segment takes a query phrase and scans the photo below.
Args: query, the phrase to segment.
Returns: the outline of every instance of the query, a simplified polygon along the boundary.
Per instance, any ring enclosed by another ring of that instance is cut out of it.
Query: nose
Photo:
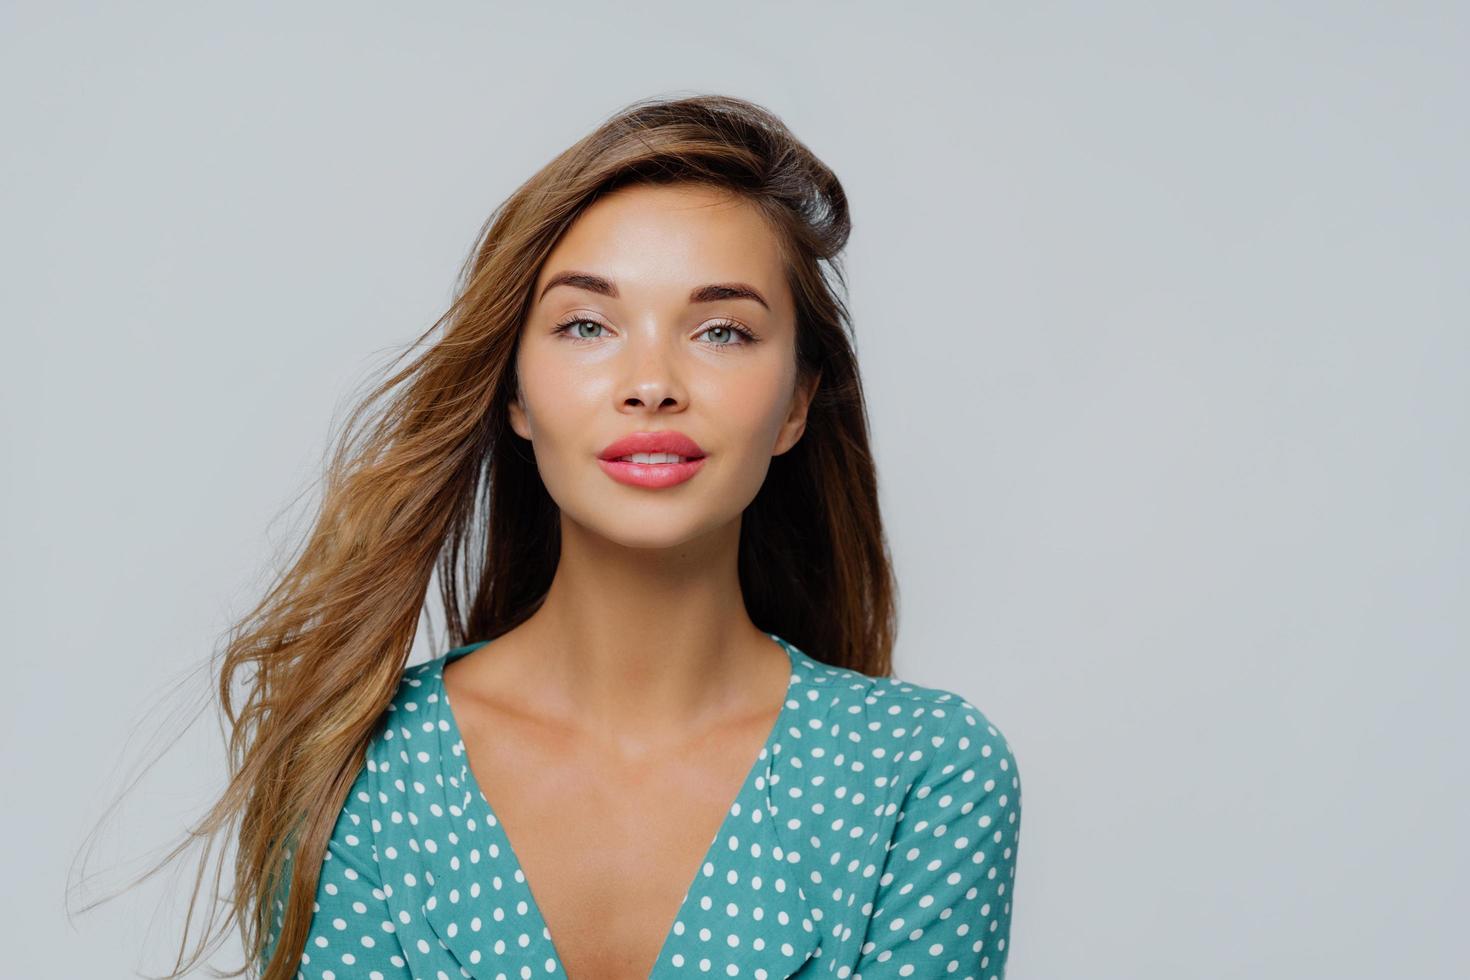
[[[663,410],[667,405],[671,408],[682,407],[683,399],[670,379],[645,376],[644,380],[636,381],[627,386],[622,399],[623,407],[631,409],[644,408]]]
[[[675,329],[666,329],[651,321],[625,348],[628,374],[620,394],[623,409],[641,409],[658,411],[682,408],[687,400],[687,393],[680,379],[675,346],[681,341]]]

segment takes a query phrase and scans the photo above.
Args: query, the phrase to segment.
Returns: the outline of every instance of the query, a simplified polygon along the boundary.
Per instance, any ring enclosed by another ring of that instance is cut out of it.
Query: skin
[[[794,306],[771,229],[749,203],[719,189],[682,184],[626,187],[595,202],[565,233],[541,269],[517,353],[520,392],[509,410],[513,432],[529,441],[542,479],[561,512],[562,552],[547,598],[531,619],[445,669],[445,682],[476,778],[500,818],[570,976],[586,978],[646,976],[712,837],[753,764],[784,699],[789,675],[788,657],[746,615],[736,570],[741,517],[765,479],[772,457],[788,451],[801,437],[816,383],[796,385]],[[701,471],[684,483],[658,490],[627,486],[606,476],[595,457],[607,444],[631,432],[674,428],[693,438],[707,455]],[[750,285],[764,298],[690,302],[695,287],[728,281]],[[617,298],[568,284],[542,289],[565,270],[594,274],[614,283]],[[751,331],[753,340],[725,327],[730,320]]]

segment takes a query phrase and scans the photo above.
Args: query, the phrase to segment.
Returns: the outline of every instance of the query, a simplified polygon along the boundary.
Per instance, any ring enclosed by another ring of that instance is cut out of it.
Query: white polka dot
[[[792,662],[783,704],[716,833],[688,879],[657,961],[683,973],[768,980],[797,972],[808,959],[812,976],[1000,978],[1007,959],[1022,793],[1013,755],[1001,732],[973,705],[955,693],[824,664],[771,633]],[[501,823],[469,766],[467,749],[443,689],[444,656],[407,670],[338,816],[319,876],[303,967],[314,949],[340,972],[377,980],[465,976],[462,964],[493,964],[482,975],[503,979],[563,975],[552,936]],[[589,875],[561,877],[562,890],[600,884]],[[603,830],[594,811],[583,815],[589,834]],[[556,896],[561,904],[590,900],[590,893]],[[558,870],[571,873],[584,863],[573,855]],[[332,978],[332,967],[308,975]],[[587,869],[609,863],[591,856]]]

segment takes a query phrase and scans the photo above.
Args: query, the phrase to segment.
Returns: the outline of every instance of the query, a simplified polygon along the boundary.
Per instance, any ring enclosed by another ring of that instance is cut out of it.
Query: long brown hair
[[[779,634],[818,660],[875,676],[890,676],[897,592],[881,520],[873,459],[839,256],[851,231],[846,196],[836,176],[769,110],[740,98],[709,96],[635,101],[546,164],[489,215],[463,268],[450,307],[386,372],[415,349],[419,355],[375,386],[352,410],[332,452],[312,530],[267,594],[230,632],[218,674],[218,692],[229,727],[230,781],[192,836],[214,838],[239,820],[233,900],[225,903],[253,964],[277,915],[281,926],[264,980],[293,977],[310,927],[318,873],[335,821],[381,715],[398,688],[436,570],[449,647],[496,637],[530,617],[547,593],[560,553],[560,517],[526,446],[508,425],[507,404],[516,391],[515,358],[519,334],[542,263],[567,228],[598,197],[627,184],[696,181],[734,191],[760,209],[776,233],[796,304],[798,382],[819,379],[803,436],[791,450],[772,459],[766,480],[742,518],[738,564],[746,610],[758,628]],[[172,977],[179,976],[205,955],[205,938]],[[238,675],[245,679],[241,704],[231,695]]]

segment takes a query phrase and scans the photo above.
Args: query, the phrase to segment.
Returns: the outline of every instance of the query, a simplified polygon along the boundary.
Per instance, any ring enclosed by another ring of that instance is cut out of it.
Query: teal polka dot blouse
[[[785,705],[682,898],[650,976],[656,980],[705,977],[769,979],[826,977],[1002,980],[1007,960],[1021,813],[1021,787],[1014,758],[1003,734],[972,704],[953,692],[827,666],[775,634],[768,634],[790,657],[792,669]],[[406,669],[338,818],[321,868],[310,932],[296,975],[313,980],[357,978],[526,980],[566,978],[556,946],[503,828],[475,779],[441,679],[444,665],[486,643],[481,640]],[[273,953],[284,905],[278,894],[261,967]]]

